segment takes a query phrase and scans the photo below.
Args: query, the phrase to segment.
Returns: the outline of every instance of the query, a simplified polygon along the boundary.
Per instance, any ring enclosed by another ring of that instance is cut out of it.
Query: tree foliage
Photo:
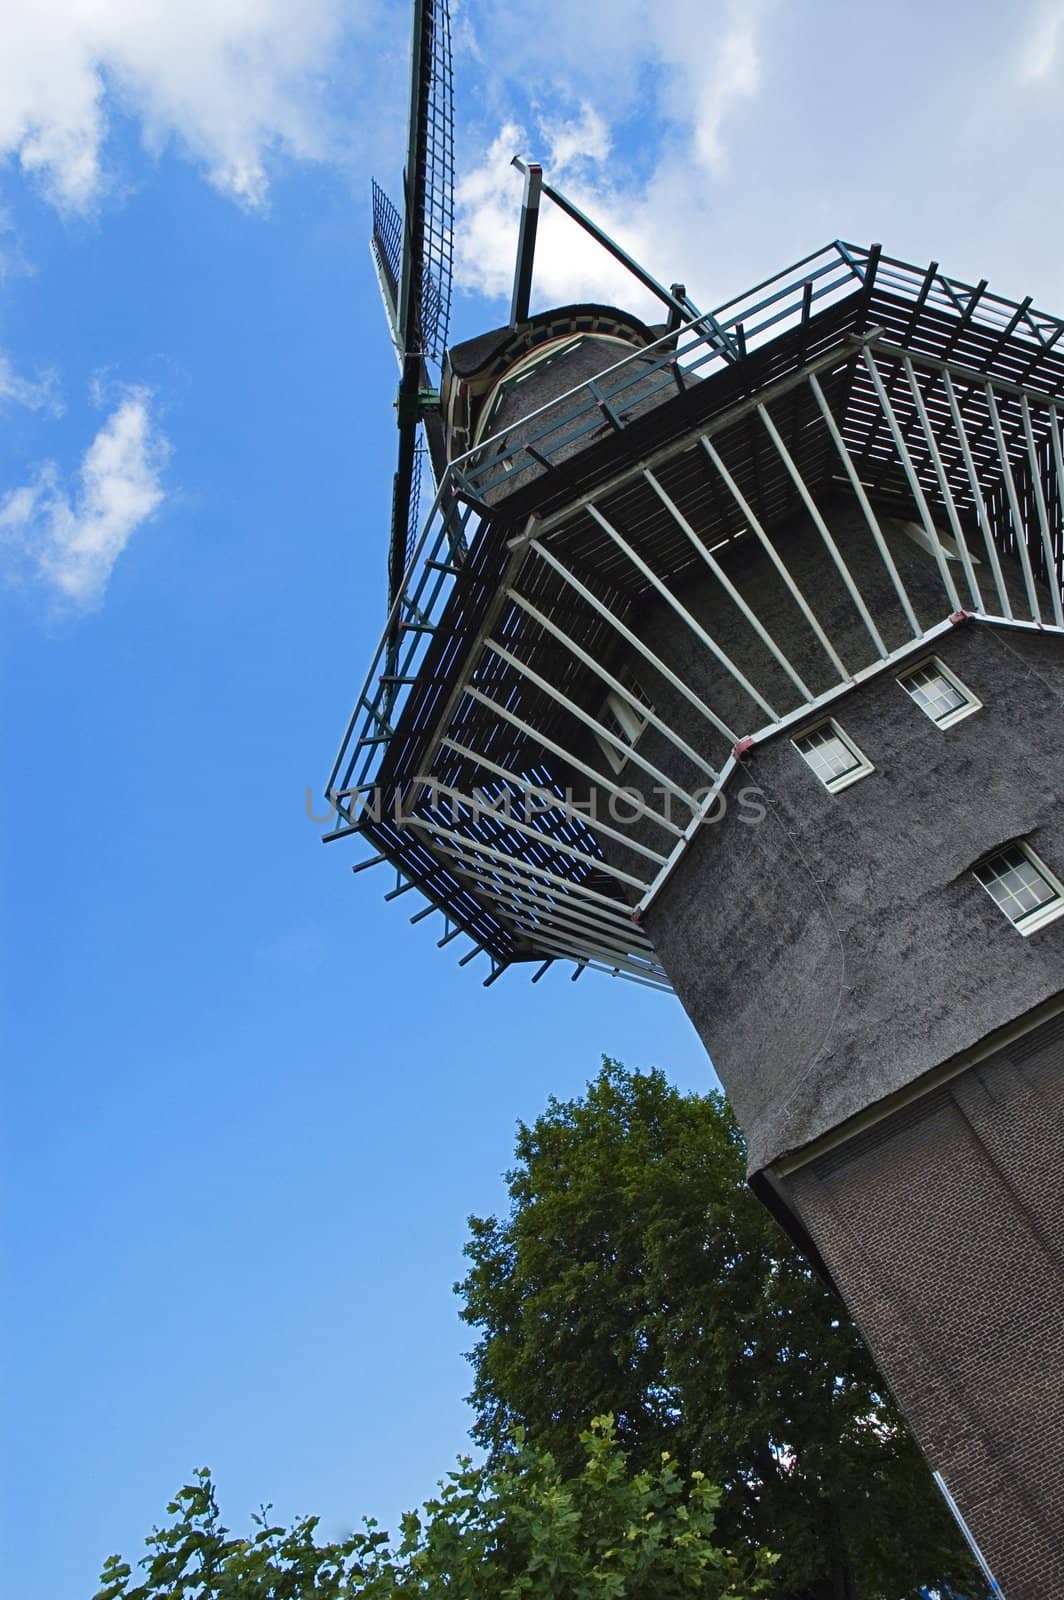
[[[727,1105],[718,1094],[681,1096],[660,1073],[634,1074],[608,1060],[582,1100],[554,1101],[532,1126],[519,1126],[507,1217],[472,1218],[462,1316],[481,1334],[473,1353],[475,1435],[498,1464],[506,1459],[518,1424],[571,1470],[576,1432],[594,1413],[614,1412],[619,1440],[635,1465],[647,1467],[668,1450],[684,1471],[696,1466],[724,1488],[719,1523],[727,1543],[778,1551],[777,1595],[900,1600],[928,1585],[973,1596],[986,1592],[926,1469],[847,1314],[745,1185],[743,1141]]]
[[[477,1467],[464,1459],[442,1484],[440,1496],[404,1518],[397,1546],[372,1521],[341,1542],[318,1544],[316,1518],[301,1519],[289,1530],[271,1523],[264,1512],[250,1538],[235,1537],[221,1524],[213,1484],[205,1469],[168,1505],[169,1523],[149,1536],[140,1583],[127,1563],[114,1556],[105,1564],[96,1600],[407,1600],[689,1600],[757,1600],[765,1591],[770,1557],[740,1560],[719,1546],[714,1531],[719,1493],[697,1472],[685,1481],[667,1458],[642,1471],[629,1473],[610,1418],[597,1418],[580,1439],[581,1465],[575,1474],[564,1477],[549,1454],[532,1448],[519,1432],[499,1463]]]

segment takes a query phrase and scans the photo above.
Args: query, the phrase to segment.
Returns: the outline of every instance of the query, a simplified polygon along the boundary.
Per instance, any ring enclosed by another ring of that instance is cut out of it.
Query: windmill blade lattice
[[[432,13],[423,48],[426,55],[424,128],[425,132],[423,199],[421,217],[411,217],[419,228],[421,270],[418,297],[422,353],[441,362],[446,350],[452,291],[454,218],[453,87],[449,7],[446,0],[427,0],[426,13]]]
[[[371,244],[393,332],[397,337],[398,323],[398,304],[402,269],[403,225],[400,213],[376,180],[372,180],[372,207],[373,229]]]
[[[408,158],[404,177],[405,211],[401,214],[378,184],[373,182],[373,232],[371,248],[401,371],[398,399],[399,453],[393,488],[392,521],[388,560],[389,610],[399,591],[420,525],[419,495],[423,458],[427,453],[437,482],[444,467],[441,430],[438,425],[438,392],[426,362],[442,362],[446,351],[452,290],[454,205],[453,94],[448,0],[415,0]],[[393,619],[393,633],[397,641],[398,619]],[[437,426],[426,426],[428,416]]]

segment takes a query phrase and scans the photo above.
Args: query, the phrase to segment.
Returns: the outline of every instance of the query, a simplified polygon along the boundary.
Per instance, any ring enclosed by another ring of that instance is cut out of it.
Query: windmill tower
[[[942,1484],[1008,1600],[1063,1596],[1064,1270],[1064,629],[1064,322],[975,286],[838,240],[709,314],[655,279],[528,166],[510,322],[447,353],[438,391],[427,380],[426,358],[443,355],[449,280],[449,73],[443,0],[421,0],[417,11],[405,220],[378,200],[374,244],[402,370],[388,622],[327,785],[339,837],[359,836],[395,879],[386,896],[418,895],[412,923],[436,917],[442,946],[462,937],[492,984],[509,968],[597,970],[677,994],[704,1040],[748,1138],[752,1187],[845,1297]],[[529,313],[536,224],[545,197],[598,239],[663,304],[660,326],[600,304]],[[419,427],[437,478],[436,497],[415,539],[410,512]]]

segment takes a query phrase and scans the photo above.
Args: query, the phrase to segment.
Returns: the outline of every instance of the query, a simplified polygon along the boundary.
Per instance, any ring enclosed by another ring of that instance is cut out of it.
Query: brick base
[[[833,1276],[933,1467],[941,1472],[1008,1600],[1064,1600],[1064,1018],[1059,1016],[777,1181]]]

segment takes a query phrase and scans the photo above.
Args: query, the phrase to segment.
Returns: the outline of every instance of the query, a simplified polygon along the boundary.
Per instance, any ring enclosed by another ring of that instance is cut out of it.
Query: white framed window
[[[937,658],[932,658],[900,675],[898,682],[925,714],[939,727],[945,729],[982,708],[982,702]]]
[[[836,792],[874,771],[873,765],[833,719],[828,719],[793,738],[792,743],[827,789]]]
[[[629,747],[634,747],[648,725],[648,720],[627,696],[611,688],[599,710],[597,720],[624,742]],[[651,710],[649,698],[628,668],[623,668],[614,675],[634,699]],[[600,746],[614,772],[620,771],[627,762],[627,753],[600,735],[595,734]]]
[[[1015,841],[973,868],[974,876],[1017,930],[1024,937],[1064,914],[1064,886],[1027,844]]]

